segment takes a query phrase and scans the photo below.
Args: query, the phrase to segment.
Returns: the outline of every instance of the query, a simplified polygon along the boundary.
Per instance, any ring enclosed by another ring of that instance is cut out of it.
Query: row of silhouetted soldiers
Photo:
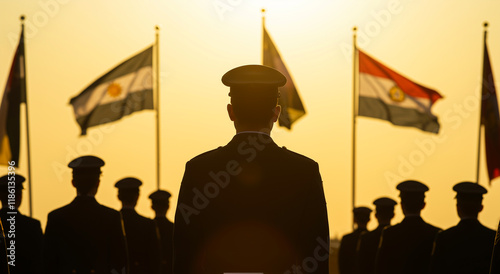
[[[77,195],[71,203],[49,213],[44,235],[39,221],[21,214],[18,209],[21,202],[24,177],[16,174],[6,175],[0,178],[0,197],[3,205],[0,214],[4,234],[1,245],[5,243],[5,248],[0,246],[1,253],[6,252],[0,256],[0,273],[114,273],[147,274],[172,273],[173,241],[173,223],[165,217],[169,207],[170,192],[161,190],[155,191],[149,197],[156,215],[154,220],[139,215],[135,210],[142,182],[136,178],[128,177],[120,180],[114,185],[118,190],[118,198],[122,204],[122,209],[118,211],[99,204],[94,197],[98,190],[101,172],[104,161],[94,156],[82,156],[70,162],[68,166],[73,170],[73,185],[77,191]]]
[[[483,209],[482,200],[487,191],[483,186],[470,182],[457,183],[453,188],[456,193],[456,207],[460,221],[456,226],[443,230],[424,221],[420,215],[425,206],[425,193],[430,189],[424,184],[417,181],[405,181],[396,186],[400,192],[401,206],[404,218],[401,223],[391,226],[391,222],[397,202],[390,198],[384,197],[376,199],[373,203],[375,207],[375,216],[378,222],[378,227],[372,231],[367,231],[367,224],[372,210],[366,207],[358,207],[353,210],[354,220],[357,227],[352,233],[345,235],[342,239],[339,251],[339,274],[345,274],[434,273],[464,273],[485,274],[489,273],[496,233],[479,222],[478,215]]]

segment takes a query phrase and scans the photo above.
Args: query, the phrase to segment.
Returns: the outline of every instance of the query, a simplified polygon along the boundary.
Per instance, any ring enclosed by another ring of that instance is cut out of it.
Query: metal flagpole
[[[155,28],[155,65],[156,63],[155,70],[156,94],[156,99],[155,97],[156,105],[155,107],[156,111],[156,151],[157,149],[156,157],[157,167],[156,165],[157,177],[157,189],[160,190],[160,90],[159,67],[159,31],[160,29],[158,25]]]
[[[356,179],[356,126],[357,106],[356,101],[357,103],[357,95],[356,91],[357,83],[357,69],[356,64],[357,58],[356,34],[357,29],[355,26],[353,29],[353,89],[353,96],[352,100],[353,104],[352,109],[353,109],[352,124],[352,211],[355,207]],[[354,230],[354,217],[352,226]]]
[[[261,10],[262,16],[262,46],[264,47],[264,39],[265,39],[264,37],[265,33],[264,35],[265,27],[265,14],[266,10],[264,9]],[[261,62],[262,60],[261,64],[264,64],[264,49],[263,49],[261,53]]]
[[[480,165],[481,145],[481,139],[482,119],[482,97],[483,95],[481,91],[481,95],[479,105],[480,114],[479,115],[478,137],[477,156],[476,177],[476,184],[479,184]],[[484,21],[484,46],[486,45],[487,31],[488,23]],[[485,52],[483,52],[483,74],[481,80],[481,85],[485,84],[484,83],[485,79],[483,79],[484,77],[484,64]],[[482,90],[484,87],[482,85]]]
[[[25,78],[24,81],[25,87],[24,85],[25,99],[24,97],[25,105],[25,109],[26,129],[27,151],[27,162],[28,184],[29,206],[29,216],[32,217],[33,215],[32,196],[32,192],[31,159],[29,126],[29,121],[28,108],[27,99],[26,76],[26,71],[25,60],[26,58],[24,45],[25,45],[24,36],[24,24],[25,16],[22,14],[20,18],[21,22],[22,32],[23,37],[21,38],[24,42],[23,49],[22,59],[19,60],[21,67],[21,72],[24,73],[23,77]]]

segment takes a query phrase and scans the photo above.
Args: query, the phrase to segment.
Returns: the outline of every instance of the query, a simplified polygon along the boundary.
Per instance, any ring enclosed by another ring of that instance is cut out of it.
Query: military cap
[[[482,195],[487,193],[487,190],[483,187],[478,184],[470,182],[463,182],[456,184],[453,188],[453,190],[457,192],[456,198],[458,199],[471,200],[482,200]]]
[[[413,180],[407,180],[398,184],[396,188],[401,192],[416,193],[422,193],[422,194],[428,191],[429,189],[426,185],[420,182]]]
[[[386,197],[382,197],[377,199],[372,203],[377,207],[393,207],[398,204],[397,203],[396,201],[390,198]]]
[[[353,209],[353,213],[356,215],[368,215],[373,211],[370,208],[366,207],[357,207]]]
[[[279,97],[278,87],[285,85],[287,81],[286,77],[280,72],[270,67],[259,65],[245,65],[232,69],[224,74],[221,80],[224,85],[231,87],[230,95],[247,93],[249,90],[244,87],[250,86],[258,86],[264,88],[263,91],[267,94],[274,96]],[[253,89],[252,92],[257,92],[258,90]]]
[[[25,181],[25,177],[17,174],[13,175],[5,175],[1,177],[0,178],[0,191],[3,190],[7,190],[9,182],[15,182],[15,189],[24,189],[23,184]]]
[[[149,195],[149,199],[154,200],[152,201],[157,201],[164,200],[164,201],[168,200],[171,196],[171,194],[167,191],[161,190],[157,190]]]
[[[67,166],[73,169],[82,169],[95,168],[97,169],[101,167],[105,164],[103,160],[98,157],[90,155],[86,155],[88,156],[82,156],[75,159],[71,161]]]
[[[124,178],[115,183],[115,187],[119,189],[129,189],[140,188],[138,187],[142,185],[142,183],[139,179],[131,177],[127,177],[125,178]]]

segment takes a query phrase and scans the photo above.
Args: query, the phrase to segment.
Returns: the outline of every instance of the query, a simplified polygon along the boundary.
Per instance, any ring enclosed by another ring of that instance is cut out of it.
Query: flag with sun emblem
[[[81,128],[81,135],[86,135],[87,128],[107,123],[118,120],[125,116],[137,111],[145,109],[154,109],[153,96],[153,88],[152,59],[153,49],[152,46],[120,64],[94,82],[78,95],[72,98],[70,102],[74,109],[75,117]]]
[[[438,133],[439,129],[438,118],[431,113],[431,108],[434,102],[443,97],[436,91],[420,85],[402,76],[366,54],[358,49],[359,55],[359,104],[358,115],[386,120],[395,125],[411,127],[415,127],[427,132]]]

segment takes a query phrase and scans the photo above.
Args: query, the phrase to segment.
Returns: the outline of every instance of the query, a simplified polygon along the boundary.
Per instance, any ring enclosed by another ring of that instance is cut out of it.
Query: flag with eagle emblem
[[[153,96],[153,75],[152,67],[153,47],[151,46],[129,59],[120,64],[94,82],[78,95],[72,98],[70,102],[74,109],[75,117],[81,128],[81,135],[86,135],[87,128],[107,123],[118,120],[125,116],[137,111],[145,109],[154,109]]]

